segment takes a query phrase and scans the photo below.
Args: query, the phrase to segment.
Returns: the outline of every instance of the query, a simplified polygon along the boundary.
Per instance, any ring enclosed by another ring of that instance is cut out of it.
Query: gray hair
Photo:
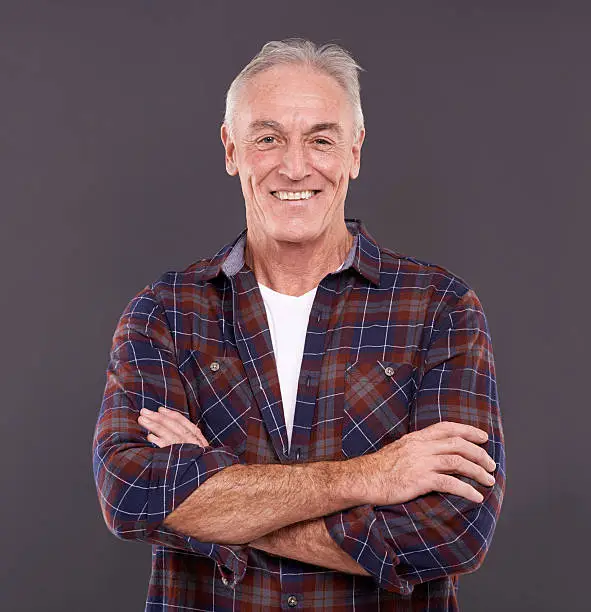
[[[226,105],[224,122],[232,133],[232,121],[235,107],[239,92],[248,81],[257,74],[278,65],[293,64],[302,64],[316,69],[334,78],[344,89],[352,106],[354,118],[354,138],[358,136],[360,131],[364,126],[364,120],[361,105],[358,72],[363,70],[347,50],[336,44],[330,43],[319,46],[309,40],[298,38],[291,38],[278,41],[271,41],[266,43],[259,52],[241,71],[232,82],[226,94]]]

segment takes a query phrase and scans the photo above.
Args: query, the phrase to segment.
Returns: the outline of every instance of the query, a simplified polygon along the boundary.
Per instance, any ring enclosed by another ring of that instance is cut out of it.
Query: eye
[[[273,144],[275,141],[275,137],[273,136],[265,136],[259,140],[259,143],[264,144]]]
[[[332,143],[325,138],[319,137],[314,140],[315,144],[318,144],[324,146],[329,145]]]

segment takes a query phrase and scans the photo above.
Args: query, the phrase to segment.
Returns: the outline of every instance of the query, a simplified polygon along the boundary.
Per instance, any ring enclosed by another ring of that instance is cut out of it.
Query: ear
[[[353,159],[350,171],[350,178],[355,179],[358,177],[360,169],[360,163],[361,149],[365,136],[365,130],[364,128],[360,130],[359,135],[357,139],[353,144],[352,151],[353,155]]]
[[[227,173],[231,176],[238,174],[238,170],[235,157],[236,151],[235,145],[229,128],[224,121],[221,126],[221,138],[225,151],[225,164]]]

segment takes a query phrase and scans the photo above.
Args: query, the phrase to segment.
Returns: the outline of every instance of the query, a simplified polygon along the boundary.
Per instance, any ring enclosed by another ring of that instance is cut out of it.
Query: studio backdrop
[[[226,89],[233,78],[267,40],[296,36],[344,45],[362,65],[361,92],[367,130],[359,179],[351,183],[346,204],[346,216],[360,218],[381,245],[444,266],[464,279],[479,294],[492,335],[507,454],[507,490],[491,549],[479,571],[460,578],[461,608],[468,611],[563,612],[587,609],[589,519],[587,348],[589,202],[591,195],[591,8],[587,3],[504,1],[357,2],[313,1],[201,2],[197,0],[3,1],[0,6],[0,160],[2,287],[2,539],[0,608],[7,611],[126,611],[143,609],[149,576],[151,547],[119,540],[108,532],[100,513],[91,467],[91,441],[102,397],[112,336],[122,311],[133,296],[168,270],[181,270],[200,258],[211,256],[245,227],[244,204],[238,179],[227,177],[219,134]]]

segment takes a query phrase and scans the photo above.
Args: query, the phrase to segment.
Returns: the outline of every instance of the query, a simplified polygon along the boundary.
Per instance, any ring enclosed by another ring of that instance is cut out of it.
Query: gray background
[[[481,570],[459,581],[464,611],[583,611],[588,574],[588,428],[586,363],[587,309],[589,304],[587,240],[591,146],[591,6],[566,2],[323,2],[75,1],[32,2],[0,1],[0,160],[2,295],[2,538],[0,607],[4,610],[143,610],[150,564],[150,546],[116,540],[102,521],[91,474],[91,441],[103,390],[110,342],[120,313],[134,294],[166,270],[183,268],[200,257],[209,256],[243,229],[244,214],[239,182],[225,175],[219,132],[225,91],[233,77],[267,40],[299,35],[321,42],[336,41],[349,48],[366,70],[361,79],[367,131],[360,178],[350,186],[346,214],[361,217],[372,234],[386,246],[448,267],[475,288],[487,313],[493,339],[507,447],[508,482],[504,507],[490,551]]]

